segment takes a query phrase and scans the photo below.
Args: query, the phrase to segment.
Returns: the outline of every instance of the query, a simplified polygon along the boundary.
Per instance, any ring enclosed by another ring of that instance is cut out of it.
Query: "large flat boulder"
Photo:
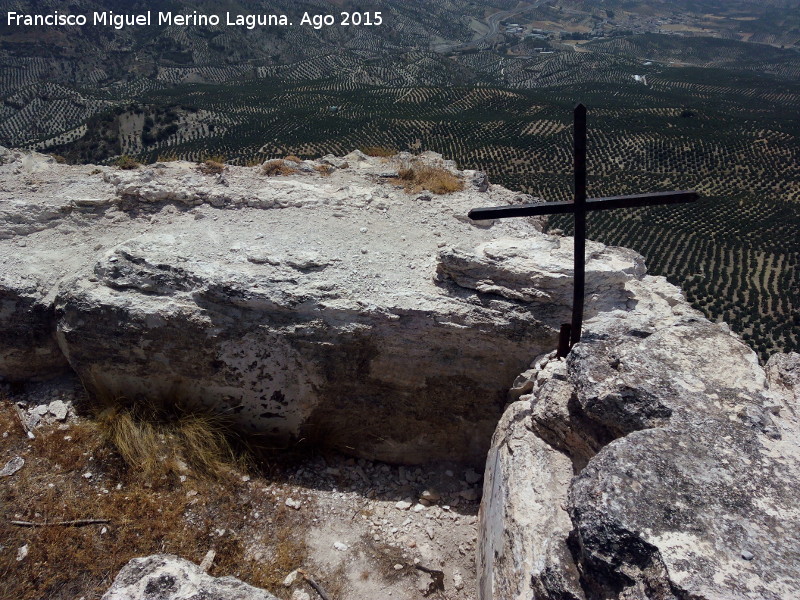
[[[174,555],[159,554],[146,557],[132,559],[120,570],[108,591],[103,595],[102,600],[202,600],[206,599],[223,600],[277,600],[276,597],[264,590],[251,586],[232,576],[227,576],[216,578],[206,573],[200,566]]]
[[[309,435],[356,455],[408,463],[448,459],[482,464],[510,383],[534,356],[555,347],[559,325],[568,319],[571,304],[572,246],[569,239],[543,235],[535,218],[474,224],[465,216],[471,208],[532,200],[488,183],[476,172],[457,172],[465,180],[465,190],[441,197],[427,192],[409,193],[391,178],[410,156],[386,160],[355,153],[340,161],[286,163],[297,173],[267,178],[259,168],[229,167],[218,175],[203,174],[194,163],[172,162],[127,171],[106,167],[56,165],[41,155],[16,153],[1,166],[0,285],[3,330],[11,333],[0,340],[0,378],[47,377],[68,363],[92,393],[138,401],[166,401],[206,407],[233,416],[242,428],[265,435],[275,447]],[[644,275],[640,256],[595,244],[588,265],[589,314],[628,299],[625,283]],[[454,166],[433,154],[418,159],[451,171]],[[332,162],[342,167],[326,175]]]
[[[647,277],[628,283],[635,304],[648,312],[623,308],[599,314],[588,322],[583,341],[574,348],[565,361],[546,356],[523,377],[530,392],[509,408],[495,434],[486,475],[480,524],[479,574],[481,598],[569,598],[782,599],[800,596],[800,514],[797,510],[797,482],[800,478],[800,430],[796,410],[796,354],[773,358],[766,373],[753,352],[724,326],[710,323],[687,306],[677,289]],[[564,460],[571,462],[571,473],[565,475]]]

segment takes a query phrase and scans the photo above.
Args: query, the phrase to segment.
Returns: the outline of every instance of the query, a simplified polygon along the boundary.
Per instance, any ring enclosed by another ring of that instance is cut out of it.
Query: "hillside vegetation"
[[[29,69],[0,69],[4,101],[0,111],[0,143],[52,152],[71,162],[113,162],[123,155],[144,162],[179,158],[198,161],[222,155],[233,165],[291,155],[307,158],[368,147],[417,152],[431,149],[457,161],[460,167],[486,170],[494,182],[552,201],[571,198],[571,108],[577,100],[589,106],[589,194],[595,196],[693,188],[704,196],[695,205],[608,212],[589,217],[589,235],[601,242],[628,246],[645,254],[651,271],[683,286],[689,299],[712,319],[725,320],[765,358],[772,352],[800,349],[800,305],[797,266],[800,255],[800,130],[800,55],[796,50],[710,37],[687,38],[650,34],[599,38],[576,47],[553,44],[554,51],[522,55],[520,41],[504,35],[464,46],[471,35],[452,30],[429,36],[460,41],[447,51],[374,44],[332,52],[323,44],[287,63],[235,65],[159,67],[158,73],[103,85],[81,86],[42,77],[43,69],[31,80],[19,80]],[[570,232],[569,219],[553,217],[551,226]],[[455,4],[430,4],[429,11],[453,11]],[[422,13],[392,5],[407,20]],[[30,66],[55,64],[42,57],[25,59]]]

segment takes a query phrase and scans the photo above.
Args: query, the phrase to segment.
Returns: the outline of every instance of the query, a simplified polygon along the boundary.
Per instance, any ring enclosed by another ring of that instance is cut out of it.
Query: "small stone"
[[[336,550],[341,551],[345,551],[349,548],[348,547],[347,545],[341,542],[337,541],[338,542],[334,542],[333,546]]]
[[[482,477],[482,475],[477,473],[472,469],[470,469],[465,472],[465,478],[466,482],[470,484],[474,484],[478,482]]]
[[[747,561],[752,561],[754,558],[754,554],[748,550],[744,550],[741,554],[742,559],[746,560]]]
[[[360,229],[360,233],[367,233],[367,231],[368,231],[366,227],[361,227]]]
[[[20,470],[24,464],[24,459],[20,457],[13,457],[0,471],[0,477],[6,477],[10,476],[14,474]]]
[[[426,507],[423,505],[418,503],[413,507],[413,511],[415,512],[419,512],[424,511]]]
[[[67,417],[68,411],[68,406],[61,400],[56,400],[51,402],[49,406],[49,412],[55,416],[56,420],[60,421],[64,421]]]
[[[27,557],[29,549],[27,543],[19,548],[16,555],[16,559],[18,562],[23,560]]]
[[[461,590],[464,586],[464,581],[462,576],[458,570],[453,571],[453,584],[456,590]]]
[[[404,567],[403,565],[398,563],[399,564],[395,564],[393,568],[395,569],[393,570],[399,571],[403,569]]]
[[[431,503],[435,503],[439,501],[441,497],[439,493],[432,489],[426,489],[420,494],[420,498],[426,500]]]
[[[462,498],[468,501],[473,501],[477,500],[479,495],[477,489],[473,488],[470,488],[466,490],[462,490],[459,494]]]
[[[407,510],[411,508],[412,504],[412,502],[403,500],[404,501],[398,501],[395,505],[396,508],[400,510]]]
[[[425,528],[425,531],[429,538],[429,539],[433,540],[434,538],[434,530],[432,526],[428,524]]]
[[[311,600],[309,593],[304,590],[298,589],[293,591],[291,598],[291,600]]]
[[[285,500],[285,505],[296,510],[300,510],[301,506],[302,506],[301,502],[290,497]]]
[[[101,528],[100,533],[102,535],[106,534],[108,532],[108,528],[104,526],[104,527]]]
[[[83,478],[87,479],[87,480],[92,478],[93,476],[94,475],[90,472],[87,472],[82,475]]]
[[[299,570],[294,570],[288,574],[283,581],[283,585],[286,587],[290,587],[294,585],[297,581],[299,576]]]

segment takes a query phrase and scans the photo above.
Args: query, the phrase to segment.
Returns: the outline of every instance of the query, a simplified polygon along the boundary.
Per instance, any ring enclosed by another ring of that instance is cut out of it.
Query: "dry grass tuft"
[[[125,170],[131,170],[139,168],[142,164],[128,155],[123,155],[116,159],[113,164],[119,168]]]
[[[410,193],[416,193],[424,189],[436,194],[446,194],[464,190],[464,184],[462,180],[447,169],[413,162],[410,166],[398,170],[398,181],[402,183],[406,191]]]
[[[323,176],[328,176],[336,170],[333,166],[325,164],[315,165],[314,169]]]
[[[303,159],[300,158],[295,155],[291,154],[287,156],[286,156],[284,160],[296,163],[298,164],[303,162]]]
[[[128,406],[115,401],[97,415],[97,423],[105,438],[117,451],[131,470],[147,480],[162,480],[189,474],[195,477],[216,480],[226,480],[235,469],[247,470],[248,460],[245,455],[234,450],[237,439],[232,423],[220,415],[187,411],[181,408],[180,402],[174,401],[148,405]]]
[[[224,163],[209,159],[199,165],[199,169],[203,174],[210,175],[215,175],[220,174],[226,169],[226,165]]]
[[[262,167],[262,174],[268,176],[275,176],[288,175],[299,172],[298,170],[285,164],[284,160],[280,159],[274,159],[264,163]]]
[[[379,146],[365,146],[358,149],[363,153],[368,156],[377,157],[384,157],[386,158],[394,156],[398,152],[391,148]]]
[[[37,429],[35,440],[27,440],[9,400],[0,402],[0,429],[9,433],[0,446],[0,463],[20,455],[25,457],[25,466],[11,477],[0,479],[0,598],[19,600],[73,600],[80,597],[100,598],[121,567],[134,557],[166,552],[199,563],[210,547],[218,553],[210,573],[214,576],[233,575],[253,585],[273,590],[282,597],[289,593],[279,584],[290,571],[303,566],[308,557],[304,537],[310,512],[295,511],[276,503],[265,487],[273,485],[257,477],[247,485],[239,477],[226,481],[189,476],[183,481],[175,477],[159,485],[130,468],[116,450],[127,454],[127,460],[148,462],[156,475],[161,468],[145,456],[162,456],[176,444],[194,469],[215,470],[218,460],[228,459],[229,450],[222,446],[218,425],[186,416],[170,426],[143,417],[153,417],[153,406],[138,411],[120,406],[114,415],[108,407],[101,420]],[[10,525],[11,520],[54,523],[77,519],[107,519],[111,523],[79,527],[52,526],[27,528]],[[28,554],[23,561],[16,561],[16,550],[27,544]],[[256,541],[263,549],[263,556],[254,556],[248,550]],[[252,512],[259,511],[263,517],[254,522]],[[208,449],[207,436],[218,439]]]

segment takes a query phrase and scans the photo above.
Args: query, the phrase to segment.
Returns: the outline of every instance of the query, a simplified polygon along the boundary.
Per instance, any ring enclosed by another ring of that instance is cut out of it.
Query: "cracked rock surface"
[[[0,378],[7,380],[45,379],[65,370],[75,371],[92,394],[181,401],[233,414],[242,427],[266,435],[277,448],[311,435],[354,455],[395,462],[420,463],[443,459],[482,464],[510,382],[537,355],[553,347],[571,304],[572,241],[540,233],[541,221],[526,219],[475,223],[465,217],[470,208],[532,201],[527,197],[488,183],[479,172],[458,172],[466,189],[449,195],[409,193],[389,177],[411,157],[372,158],[355,151],[343,159],[285,163],[297,172],[269,178],[257,167],[229,167],[213,176],[186,162],[159,163],[129,171],[108,167],[60,165],[42,155],[10,151],[0,169],[0,350]],[[641,257],[629,251],[590,244],[587,315],[629,300],[624,282],[643,276]],[[454,172],[454,165],[431,153],[417,159]],[[325,177],[315,169],[324,166],[333,173]]]
[[[564,360],[544,356],[515,385],[527,393],[511,404],[495,434],[489,454],[479,526],[478,574],[480,598],[662,599],[766,598],[775,600],[800,596],[800,512],[797,508],[797,482],[800,475],[800,426],[797,419],[797,354],[774,356],[764,371],[753,352],[724,326],[710,323],[686,305],[678,289],[649,276],[628,285],[641,310],[626,316],[617,309],[589,319],[583,339]]]
[[[204,572],[200,566],[174,555],[161,554],[140,558],[134,558],[118,573],[110,589],[103,595],[102,600],[136,600],[140,599],[179,600],[191,598],[212,598],[216,600],[278,600],[272,594],[249,585],[231,576],[215,578]]]

